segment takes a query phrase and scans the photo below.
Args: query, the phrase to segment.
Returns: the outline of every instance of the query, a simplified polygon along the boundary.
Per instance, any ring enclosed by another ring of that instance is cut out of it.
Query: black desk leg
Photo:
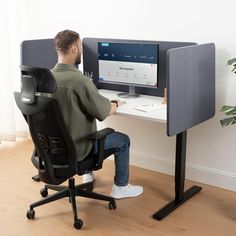
[[[186,147],[187,135],[187,131],[182,132],[176,135],[176,154],[175,175],[175,199],[169,203],[160,210],[153,215],[153,218],[157,220],[161,220],[181,205],[201,190],[202,188],[198,186],[194,186],[189,189],[185,192],[184,191],[185,172],[186,158]]]

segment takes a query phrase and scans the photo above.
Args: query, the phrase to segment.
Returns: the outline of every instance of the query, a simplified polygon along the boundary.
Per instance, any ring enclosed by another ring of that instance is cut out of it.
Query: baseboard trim
[[[198,165],[192,164],[187,162],[186,169],[186,179],[187,179],[214,186],[232,191],[236,191],[236,174],[219,170]],[[156,171],[170,175],[174,175],[175,167],[175,160],[170,159],[156,156],[156,158],[136,152],[132,151],[130,161],[131,165],[141,167],[147,169]]]

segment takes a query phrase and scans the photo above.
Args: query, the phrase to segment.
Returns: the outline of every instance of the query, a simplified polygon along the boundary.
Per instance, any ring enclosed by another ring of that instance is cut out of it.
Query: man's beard
[[[75,65],[79,65],[81,62],[81,54],[79,54],[76,59],[75,64]]]

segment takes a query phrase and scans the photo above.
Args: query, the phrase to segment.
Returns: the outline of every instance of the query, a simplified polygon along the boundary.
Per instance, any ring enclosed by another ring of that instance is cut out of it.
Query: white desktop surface
[[[162,104],[163,98],[164,97],[160,97],[145,95],[140,95],[140,97],[136,98],[132,98],[128,99],[120,98],[116,95],[121,92],[116,91],[100,89],[99,93],[104,96],[111,100],[114,99],[118,99],[125,102],[124,104],[120,105],[117,109],[116,115],[120,115],[124,116],[140,118],[142,119],[149,120],[162,123],[166,123],[167,119],[167,106],[166,104]],[[153,104],[156,108],[157,105],[157,109],[150,111],[140,111],[135,109],[135,107],[140,106],[148,106]]]

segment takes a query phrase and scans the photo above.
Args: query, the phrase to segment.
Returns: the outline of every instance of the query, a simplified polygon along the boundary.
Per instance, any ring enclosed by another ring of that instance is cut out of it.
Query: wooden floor
[[[129,199],[125,199],[117,201],[117,210],[109,210],[107,203],[96,200],[77,198],[77,204],[79,216],[84,222],[83,228],[79,231],[73,228],[73,217],[71,208],[67,198],[35,209],[36,215],[35,220],[28,220],[25,215],[30,203],[40,199],[39,191],[43,184],[31,180],[31,176],[37,173],[31,163],[30,158],[32,151],[32,144],[30,140],[23,140],[13,144],[0,144],[0,236],[45,236],[49,235],[64,236],[82,235],[91,236],[119,236],[132,235],[139,236],[146,235],[151,236],[172,235],[179,235],[198,236],[202,235],[213,236],[221,235],[228,236],[236,236],[236,193],[201,184],[203,190],[162,221],[157,221],[152,219],[152,214],[162,207],[173,198],[174,192],[174,177],[135,167],[131,167],[131,174],[130,183],[144,185],[144,194],[137,198]],[[108,160],[104,162],[104,168],[97,172],[97,179],[95,187],[95,191],[104,194],[109,194],[111,189],[114,170],[114,166],[112,161]],[[190,181],[186,181],[186,187],[190,187],[194,182]],[[81,177],[76,177],[76,182],[81,183]]]

